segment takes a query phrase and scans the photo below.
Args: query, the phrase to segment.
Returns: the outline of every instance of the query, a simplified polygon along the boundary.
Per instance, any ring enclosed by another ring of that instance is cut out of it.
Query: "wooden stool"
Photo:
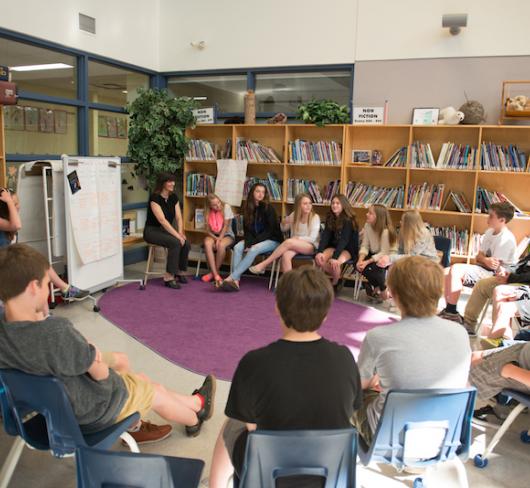
[[[144,273],[144,278],[141,287],[144,291],[147,285],[148,275],[155,275],[159,276],[164,274],[164,271],[160,272],[152,271],[150,270],[152,263],[154,260],[154,252],[156,247],[162,247],[167,257],[167,248],[148,243],[148,249],[149,247],[146,269]]]

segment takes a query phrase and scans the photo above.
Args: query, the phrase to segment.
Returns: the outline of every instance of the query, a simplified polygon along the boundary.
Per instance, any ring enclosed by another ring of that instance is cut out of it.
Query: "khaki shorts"
[[[155,391],[152,383],[132,373],[121,373],[117,372],[123,380],[125,384],[128,393],[128,397],[116,419],[116,422],[119,422],[130,415],[136,412],[139,412],[141,419],[145,417],[147,413],[151,410]]]
[[[368,407],[379,397],[380,393],[373,390],[363,390],[362,401],[361,407],[353,413],[352,419],[352,423],[367,446],[370,446],[373,437],[373,433],[369,424],[367,413]]]

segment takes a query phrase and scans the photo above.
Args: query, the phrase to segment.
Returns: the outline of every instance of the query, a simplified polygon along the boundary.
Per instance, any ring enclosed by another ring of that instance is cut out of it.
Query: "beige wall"
[[[464,91],[470,99],[481,101],[485,108],[488,123],[497,124],[500,113],[500,103],[503,80],[524,79],[530,80],[530,56],[519,57],[494,57],[381,61],[364,61],[355,63],[354,106],[382,106],[385,100],[389,100],[389,123],[410,123],[413,107],[440,107],[453,106],[458,109],[465,101]]]

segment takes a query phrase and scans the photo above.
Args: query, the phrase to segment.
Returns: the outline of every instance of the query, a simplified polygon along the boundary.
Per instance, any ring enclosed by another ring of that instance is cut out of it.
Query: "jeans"
[[[271,240],[263,241],[250,247],[250,248],[243,257],[245,244],[244,240],[239,242],[234,246],[232,256],[232,270],[231,277],[235,280],[239,280],[241,276],[252,264],[257,256],[263,254],[272,252],[279,246],[279,242]]]

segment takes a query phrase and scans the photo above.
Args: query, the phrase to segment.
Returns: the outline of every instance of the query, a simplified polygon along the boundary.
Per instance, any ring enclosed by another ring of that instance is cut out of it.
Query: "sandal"
[[[223,291],[230,292],[235,292],[240,291],[238,284],[236,283],[237,282],[224,280],[221,284],[219,288]]]
[[[213,278],[214,278],[212,273],[207,273],[209,274],[206,274],[201,277],[201,281],[205,283],[207,283],[211,282]]]

